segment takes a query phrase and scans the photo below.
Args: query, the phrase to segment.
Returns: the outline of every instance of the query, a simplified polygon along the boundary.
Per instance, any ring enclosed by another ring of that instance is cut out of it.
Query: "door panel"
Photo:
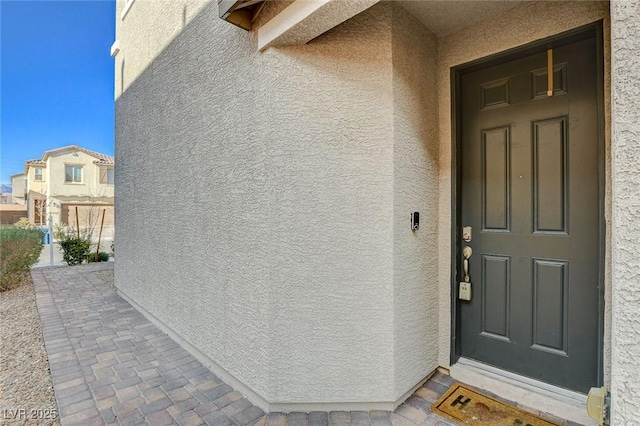
[[[470,302],[460,302],[460,354],[503,369],[584,393],[598,382],[599,266],[599,179],[596,41],[595,37],[554,48],[554,93],[547,97],[547,56],[544,52],[464,74],[460,78],[461,111],[461,226],[473,227],[473,240],[464,244],[474,249],[468,265],[474,295]]]
[[[509,341],[510,299],[510,285],[511,277],[510,258],[505,256],[486,255],[482,254],[482,280],[481,284],[483,289],[482,296],[482,335],[495,338],[500,340]]]
[[[533,122],[533,169],[534,233],[544,233],[548,232],[566,234],[567,190],[567,166],[566,117],[560,117]]]
[[[510,204],[510,158],[510,137],[509,126],[482,131],[482,219],[482,231],[510,232]]]
[[[551,261],[533,258],[533,349],[544,350],[561,355],[567,356],[568,324],[567,318],[568,296],[568,261]]]

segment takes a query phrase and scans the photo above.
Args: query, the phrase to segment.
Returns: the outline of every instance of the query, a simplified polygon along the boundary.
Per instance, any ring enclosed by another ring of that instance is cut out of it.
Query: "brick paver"
[[[452,382],[448,377],[438,373],[394,412],[376,411],[289,413],[265,413],[219,378],[148,320],[95,275],[96,271],[112,268],[113,263],[99,263],[72,267],[39,268],[32,271],[36,297],[61,423],[65,425],[141,425],[254,425],[258,426],[399,425],[426,425],[449,426],[449,422],[429,412],[429,406]]]

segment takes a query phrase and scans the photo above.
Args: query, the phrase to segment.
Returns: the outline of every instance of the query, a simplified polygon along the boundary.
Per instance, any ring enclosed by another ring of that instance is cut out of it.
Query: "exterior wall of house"
[[[120,47],[121,53],[115,56],[115,91],[116,97],[120,96],[127,87],[140,76],[153,61],[165,48],[210,1],[202,0],[157,1],[153,0],[133,0],[124,15],[126,0],[116,0],[116,29],[118,38],[124,42]],[[240,34],[243,30],[235,28],[236,33]]]
[[[421,325],[438,322],[436,265],[432,258],[437,248],[437,108],[434,100],[436,39],[398,5],[379,4],[305,45],[256,52],[254,34],[244,32],[218,19],[216,3],[204,8],[176,34],[164,51],[138,56],[143,33],[163,28],[163,8],[136,1],[118,28],[120,52],[116,59],[143,69],[135,81],[124,81],[125,92],[116,94],[118,185],[118,252],[116,286],[130,300],[206,358],[210,366],[272,409],[323,408],[315,402],[353,403],[365,408],[389,408],[406,392],[437,367],[437,329]],[[419,210],[423,227],[416,233],[410,232],[409,213]],[[182,199],[167,212],[167,199]],[[264,17],[281,5],[266,5]],[[189,182],[187,194],[175,182]],[[420,46],[418,55],[409,47]]]
[[[27,193],[27,217],[30,222],[37,225],[46,225],[48,213],[47,208],[46,197],[43,193],[31,190]]]
[[[39,165],[35,166],[31,165],[27,167],[27,187],[29,191],[33,191],[44,195],[47,191],[47,185],[48,181],[47,176],[47,169],[45,165]],[[42,170],[42,178],[39,180],[36,179],[36,169],[38,168]]]
[[[439,251],[440,319],[440,347],[439,364],[445,366],[450,365],[451,323],[451,209],[452,146],[451,99],[450,68],[472,61],[600,20],[604,19],[604,35],[609,34],[609,2],[529,2],[502,15],[489,25],[482,23],[439,39],[439,59],[438,84],[440,156],[439,170],[440,176],[439,191]],[[611,318],[611,262],[608,254],[605,263],[605,383],[609,383],[610,377],[609,366]],[[605,117],[607,121],[605,131],[607,189],[605,198],[607,235],[606,239],[607,253],[611,253],[611,200],[609,120],[609,102],[605,100]],[[609,99],[609,40],[605,37],[605,99]]]
[[[160,4],[137,0],[121,21],[122,1],[118,2],[118,36],[121,50],[116,59],[116,98],[119,217],[116,283],[122,293],[208,360],[210,366],[246,388],[251,396],[281,409],[315,401],[393,402],[436,366],[450,364],[451,188],[451,67],[604,19],[606,135],[605,384],[611,387],[614,401],[613,425],[635,420],[632,403],[640,398],[637,364],[640,316],[634,294],[638,293],[638,178],[635,163],[640,117],[638,69],[640,33],[638,1],[612,0],[612,50],[609,38],[609,2],[527,2],[499,17],[489,26],[484,22],[438,40],[395,5],[379,4],[305,45],[256,52],[254,36],[217,19],[217,4],[177,1]],[[422,228],[414,234],[409,229],[409,212],[420,211]],[[167,212],[166,204],[177,199],[183,201]],[[613,84],[609,72],[610,53],[613,57]]]
[[[46,169],[49,183],[48,190],[50,195],[54,197],[60,196],[69,197],[90,197],[94,198],[114,196],[114,185],[108,185],[100,182],[100,177],[101,167],[95,164],[96,158],[81,151],[69,151],[49,156]],[[65,182],[65,166],[78,165],[82,166],[82,183],[70,182]]]
[[[118,213],[116,283],[121,292],[203,354],[217,371],[222,371],[277,407],[320,401],[394,403],[396,394],[394,387],[394,143],[402,144],[408,153],[412,138],[394,137],[392,54],[392,6],[388,4],[373,8],[306,45],[256,52],[251,36],[218,19],[215,2],[193,19],[117,100]],[[132,33],[122,36],[137,6],[137,1],[118,28],[121,60],[128,64],[129,43],[138,43]],[[429,228],[415,237],[421,247],[428,245]],[[410,237],[407,210],[401,212],[405,238]],[[420,210],[426,201],[410,202],[411,192],[401,202]],[[144,15],[153,23],[162,11],[151,8]],[[179,195],[183,201],[168,211],[165,203]],[[397,266],[407,276],[416,272],[410,267]],[[425,153],[415,171],[428,165]],[[187,194],[175,182],[189,182]],[[409,309],[418,309],[429,305],[422,301]],[[410,339],[415,329],[401,339]],[[422,369],[430,362],[420,361]]]
[[[394,359],[393,336],[394,305],[393,252],[393,157],[394,153],[392,63],[392,7],[382,4],[337,27],[307,45],[269,50],[256,56],[261,61],[256,64],[257,78],[263,82],[260,92],[266,105],[257,146],[265,145],[272,192],[272,216],[266,237],[274,254],[271,258],[275,273],[270,279],[271,293],[269,365],[273,400],[279,402],[393,402]],[[295,348],[284,352],[280,348]]]
[[[68,206],[80,203],[101,203],[113,206],[114,202],[114,185],[101,182],[101,176],[104,172],[105,166],[94,164],[95,157],[78,150],[69,150],[60,152],[54,152],[47,157],[46,178],[44,194],[48,195],[47,207],[52,215],[54,223],[61,223],[74,224],[66,221],[70,216],[66,213]],[[65,182],[65,167],[67,166],[77,165],[82,166],[82,178],[80,183],[74,182]],[[93,221],[80,223],[81,228],[97,226]]]
[[[46,195],[48,192],[48,186],[49,180],[47,176],[47,170],[46,165],[30,165],[26,167],[27,187],[27,198],[26,202],[28,214],[28,220],[32,223],[39,225],[43,225],[46,224],[46,217],[48,214],[47,208]],[[36,169],[42,169],[41,179],[36,179]]]
[[[611,388],[613,408],[610,425],[635,424],[638,418],[637,405],[640,400],[640,366],[637,361],[640,356],[640,279],[640,258],[637,254],[640,237],[640,171],[637,166],[640,130],[640,53],[640,1],[614,0],[611,4],[612,77],[612,153],[613,221],[612,225],[613,247],[612,271],[614,286],[612,302],[613,319]]]
[[[25,175],[21,173],[22,174],[11,175],[12,195],[12,202],[18,204],[26,204],[25,193]]]
[[[392,53],[393,59],[394,181],[393,257],[394,287],[394,338],[395,396],[400,399],[403,394],[438,366],[438,328],[428,324],[438,324],[438,192],[438,155],[436,82],[437,74],[437,39],[420,22],[401,7],[393,5]],[[410,214],[413,210],[420,212],[420,229],[414,233],[410,229]]]

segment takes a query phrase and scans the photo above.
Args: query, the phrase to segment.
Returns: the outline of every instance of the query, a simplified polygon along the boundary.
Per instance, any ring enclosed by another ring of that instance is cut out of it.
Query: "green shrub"
[[[36,229],[36,226],[29,222],[28,219],[23,217],[24,218],[21,218],[13,225],[15,228],[31,230],[32,229]]]
[[[105,252],[99,252],[97,262],[103,262],[108,261],[109,257],[109,255]],[[89,263],[96,262],[95,257],[95,251],[94,253],[90,253],[88,257],[88,261]]]
[[[79,238],[77,230],[63,223],[63,224],[54,224],[53,236],[58,241],[63,254],[63,260],[70,266],[81,264],[84,260],[89,261],[88,258],[90,256],[91,246],[91,240],[87,237],[86,233],[82,232]]]
[[[70,266],[81,264],[86,259],[90,252],[91,245],[91,241],[87,239],[67,236],[59,241],[60,248],[63,250],[63,260]]]
[[[43,247],[43,243],[44,233],[37,229],[24,229],[13,227],[2,227],[0,231],[0,291],[4,291],[15,287],[21,284],[29,274],[31,266],[37,262]]]
[[[53,226],[53,236],[55,240],[61,241],[67,239],[81,237],[88,237],[84,233],[78,234],[75,228],[68,225],[64,223],[55,223]]]

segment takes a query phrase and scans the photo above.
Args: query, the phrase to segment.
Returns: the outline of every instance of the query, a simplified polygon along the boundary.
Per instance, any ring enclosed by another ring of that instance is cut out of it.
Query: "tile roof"
[[[46,165],[46,162],[40,159],[31,159],[33,160],[28,160],[24,163],[27,165]]]
[[[46,161],[45,161],[48,156],[58,152],[74,150],[83,152],[87,154],[96,158],[96,160],[92,163],[99,165],[114,165],[115,161],[114,157],[91,150],[75,145],[71,145],[46,151],[45,151],[41,159],[33,159],[25,161],[25,173],[29,166],[46,166]]]
[[[75,145],[70,145],[50,150],[44,152],[43,156],[41,161],[43,161],[50,155],[55,153],[64,151],[75,150],[83,152],[87,154],[96,158],[95,164],[114,164],[114,157],[91,150]]]
[[[93,162],[95,163],[93,164],[109,164],[113,165],[114,163],[114,157],[94,151],[73,145],[70,147],[73,147],[89,155],[91,155],[97,158],[97,160]]]

